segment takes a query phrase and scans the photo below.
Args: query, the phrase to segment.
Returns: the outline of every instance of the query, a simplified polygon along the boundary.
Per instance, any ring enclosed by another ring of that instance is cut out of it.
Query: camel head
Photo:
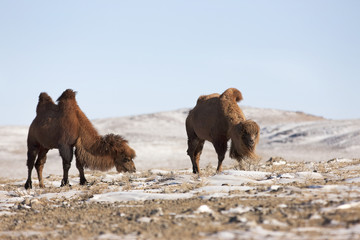
[[[118,153],[115,158],[115,166],[117,171],[120,172],[129,172],[131,173],[136,172],[136,168],[133,159],[134,159],[136,155],[134,150],[131,148],[125,143],[123,147],[122,151],[118,152]]]
[[[114,160],[114,164],[118,172],[135,172],[136,170],[135,164],[134,164],[133,160],[136,156],[136,154],[134,150],[129,146],[127,140],[125,140],[122,136],[114,134],[108,134],[102,137],[102,143],[104,143],[100,145],[105,146],[103,150],[106,156],[107,155],[111,155],[111,156]]]
[[[250,158],[254,159],[258,157],[255,152],[256,146],[259,141],[260,129],[257,123],[251,120],[245,120],[236,125],[231,129],[230,136],[231,140],[230,157],[239,160],[246,158]]]

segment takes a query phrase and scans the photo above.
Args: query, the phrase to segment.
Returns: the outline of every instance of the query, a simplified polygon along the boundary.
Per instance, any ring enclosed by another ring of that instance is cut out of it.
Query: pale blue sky
[[[10,1],[0,0],[0,92],[1,112],[0,125],[29,125],[34,117],[39,93],[46,90],[55,100],[67,87],[78,91],[77,99],[80,106],[90,119],[123,116],[193,107],[199,95],[223,91],[229,87],[237,87],[244,95],[243,105],[258,107],[300,111],[335,119],[344,118],[360,118],[360,1],[303,0],[299,1],[255,1],[200,0],[190,1],[75,1]]]

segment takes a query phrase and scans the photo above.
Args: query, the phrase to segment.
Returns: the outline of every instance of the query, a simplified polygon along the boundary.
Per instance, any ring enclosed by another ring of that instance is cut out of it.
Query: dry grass
[[[47,187],[41,189],[35,184],[32,190],[24,191],[22,185],[15,185],[9,180],[0,180],[0,191],[6,191],[12,194],[10,198],[25,198],[25,200],[9,210],[15,215],[3,215],[0,232],[21,234],[14,237],[6,235],[0,236],[16,240],[24,232],[36,231],[38,235],[27,239],[45,238],[50,239],[99,238],[105,233],[111,233],[122,238],[135,232],[134,238],[143,239],[167,239],[180,235],[183,239],[207,238],[220,231],[236,231],[246,234],[258,227],[268,230],[270,234],[292,233],[296,236],[302,236],[306,239],[331,239],[333,235],[325,235],[331,230],[349,231],[354,226],[360,225],[359,207],[341,209],[337,207],[347,203],[359,202],[358,188],[360,183],[351,183],[342,180],[359,176],[360,160],[335,160],[317,163],[306,163],[290,162],[280,158],[274,158],[273,161],[260,162],[256,168],[268,173],[269,181],[263,180],[243,184],[248,190],[242,190],[230,187],[226,197],[213,197],[203,200],[204,192],[196,192],[191,199],[164,200],[158,199],[153,200],[107,203],[100,203],[89,201],[94,195],[114,191],[123,191],[140,190],[151,193],[188,193],[208,185],[208,179],[216,173],[216,166],[209,165],[202,169],[202,177],[188,172],[164,171],[145,171],[134,174],[126,174],[90,172],[86,176],[90,184],[83,186],[76,184],[62,188],[49,184],[49,182],[60,181],[62,176],[51,175],[46,178]],[[287,182],[281,182],[278,176],[286,173],[290,175],[302,174],[302,178]],[[206,205],[214,212],[210,213],[195,213],[201,205]],[[242,213],[224,212],[237,208],[250,210]],[[302,232],[298,229],[309,227],[319,230]],[[313,178],[313,174],[321,174],[324,178]],[[326,190],[320,190],[327,185],[333,185]],[[236,164],[223,170],[237,168]],[[49,194],[47,198],[38,198],[45,194]],[[360,235],[352,234],[354,239]],[[258,232],[252,234],[255,239]],[[71,180],[79,177],[70,176]],[[281,239],[288,239],[285,234]],[[235,235],[239,238],[244,235]]]

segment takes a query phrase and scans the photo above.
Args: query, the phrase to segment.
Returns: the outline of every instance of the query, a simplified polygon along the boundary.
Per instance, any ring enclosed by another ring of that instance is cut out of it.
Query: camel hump
[[[37,116],[39,114],[44,114],[45,112],[53,110],[55,108],[52,106],[56,106],[52,99],[47,93],[43,92],[39,95],[39,100],[36,109]]]
[[[214,94],[207,95],[203,95],[198,98],[197,103],[197,104],[205,101],[212,98],[218,98],[220,95],[217,93],[212,93]]]
[[[76,91],[71,90],[73,89],[68,89],[66,90],[65,90],[57,100],[58,101],[60,101],[68,99],[74,99],[75,101]]]
[[[40,93],[39,98],[39,103],[49,102],[53,103],[53,101],[51,97],[45,92],[41,92],[43,93]]]
[[[238,102],[242,100],[243,100],[242,94],[241,93],[238,89],[234,88],[230,88],[226,90],[225,89],[224,93],[221,94],[220,99],[224,99],[233,100],[237,102]]]

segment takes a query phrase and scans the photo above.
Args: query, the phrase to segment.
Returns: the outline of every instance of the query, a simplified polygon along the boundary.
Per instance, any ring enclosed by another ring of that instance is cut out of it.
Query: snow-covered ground
[[[165,171],[167,170],[153,169],[144,173],[130,174],[118,174],[114,172],[104,173],[97,172],[96,177],[90,173],[85,177],[93,180],[93,184],[103,184],[108,185],[108,188],[99,194],[94,194],[88,201],[109,202],[117,202],[140,201],[156,199],[173,199],[197,197],[204,199],[209,199],[213,197],[233,197],[254,190],[258,192],[258,196],[269,196],[274,192],[278,192],[278,198],[289,196],[288,191],[294,191],[298,188],[291,185],[295,184],[302,185],[307,185],[308,194],[319,195],[323,193],[341,191],[360,196],[360,186],[351,186],[350,183],[360,183],[360,176],[356,176],[356,172],[360,170],[360,161],[347,159],[335,159],[329,163],[338,164],[345,163],[346,167],[341,169],[353,173],[347,175],[347,179],[342,179],[349,185],[310,185],[315,181],[323,181],[330,178],[336,179],[335,174],[326,174],[314,172],[316,167],[309,163],[304,166],[304,171],[276,173],[278,171],[243,171],[231,169],[225,170],[219,174],[215,174],[215,168],[211,168],[206,175],[200,177],[194,174],[189,170]],[[48,200],[55,199],[71,199],[79,197],[83,195],[86,189],[80,190],[79,179],[74,176],[69,180],[74,189],[64,192],[56,190],[60,185],[61,176],[49,176],[45,182],[46,187],[42,190],[37,187],[38,181],[34,179],[34,184],[35,188],[31,190],[26,190],[22,187],[23,181],[12,182],[10,185],[14,186],[15,191],[0,191],[0,215],[7,214],[6,209],[14,207],[13,204],[21,202],[27,199],[44,199]],[[338,208],[343,208],[360,207],[360,199],[356,203],[348,204],[339,204]],[[326,201],[337,201],[337,197],[335,194]],[[131,186],[124,182],[124,179],[130,179],[129,183]],[[258,191],[259,187],[263,191]],[[283,188],[288,188],[286,192]],[[262,168],[266,168],[263,164]]]
[[[174,170],[152,169],[148,171],[140,171],[135,174],[118,174],[114,172],[103,173],[99,172],[88,173],[86,177],[92,183],[88,186],[80,186],[77,176],[70,176],[71,187],[59,188],[61,176],[51,175],[45,179],[46,188],[40,190],[35,179],[33,190],[24,190],[23,185],[24,181],[8,181],[0,184],[0,216],[7,217],[24,224],[26,231],[21,227],[17,230],[0,232],[0,237],[24,237],[28,236],[47,237],[49,227],[47,221],[35,223],[36,228],[26,222],[32,223],[30,216],[58,208],[60,213],[56,218],[61,218],[64,213],[66,219],[73,219],[70,210],[76,215],[78,210],[94,203],[110,204],[116,208],[125,208],[129,211],[122,210],[117,216],[119,221],[135,221],[128,224],[141,226],[170,221],[169,229],[183,226],[186,219],[203,222],[208,228],[200,226],[199,230],[211,228],[197,233],[199,237],[207,239],[237,239],[241,238],[260,239],[360,239],[360,179],[359,175],[360,159],[334,159],[320,163],[311,163],[287,162],[282,158],[259,165],[260,171],[241,171],[230,168],[217,175],[214,167],[207,167],[202,177],[192,174],[190,170]],[[144,201],[159,200],[178,200],[189,199],[188,211],[175,212],[176,204],[170,204],[169,208],[156,202],[150,205],[153,210],[148,214],[141,210],[133,220],[132,213],[134,208],[143,205]],[[88,221],[84,215],[83,220],[78,220],[74,223],[70,221],[67,227],[62,225],[51,232],[57,236],[66,233],[69,227],[81,228],[84,221]],[[122,239],[125,236],[113,234],[109,228],[106,235],[101,234],[103,238]],[[214,199],[231,199],[229,204],[214,204]],[[195,207],[191,203],[197,199],[201,200],[202,204]],[[104,222],[110,216],[101,214]],[[134,238],[146,239],[146,235],[141,235]],[[99,235],[91,239],[99,239]]]

